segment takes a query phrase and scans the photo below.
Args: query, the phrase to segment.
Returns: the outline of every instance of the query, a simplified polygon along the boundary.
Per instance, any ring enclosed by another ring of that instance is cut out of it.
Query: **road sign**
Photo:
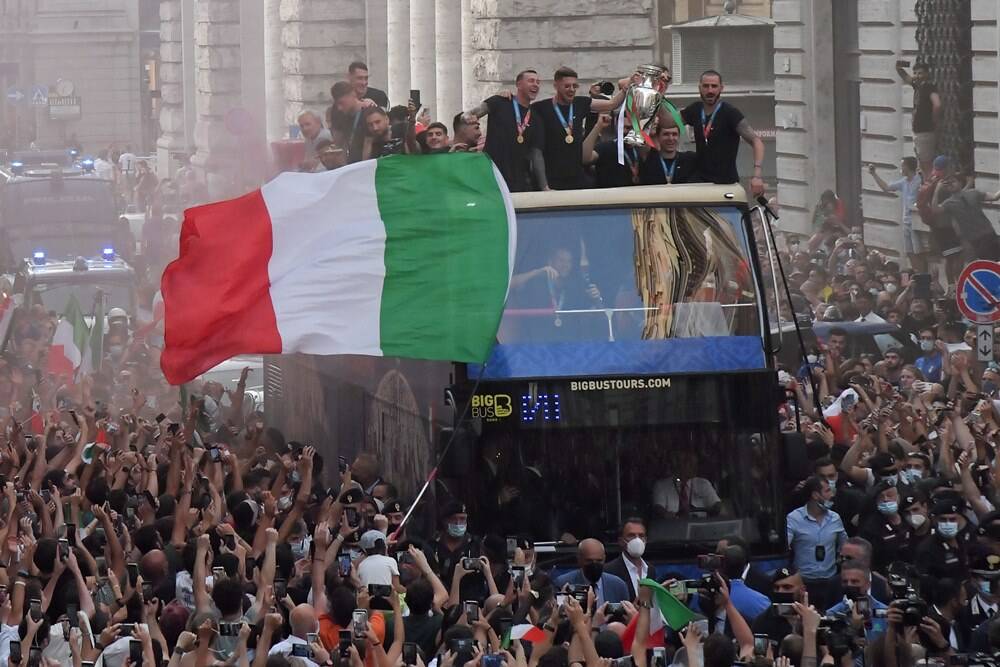
[[[81,98],[78,96],[53,96],[49,98],[49,114],[51,120],[78,120],[81,116]]]
[[[978,360],[982,362],[994,361],[993,348],[993,340],[994,338],[992,325],[978,325],[977,332],[976,345]]]
[[[25,96],[21,90],[14,85],[6,90],[5,98],[8,104],[14,105],[18,105],[24,100]]]
[[[977,260],[967,265],[958,278],[956,293],[957,306],[965,317],[977,324],[989,324],[1000,321],[1000,263],[986,260]]]
[[[31,106],[48,106],[48,96],[49,94],[48,87],[44,85],[36,85],[32,87],[31,96]]]

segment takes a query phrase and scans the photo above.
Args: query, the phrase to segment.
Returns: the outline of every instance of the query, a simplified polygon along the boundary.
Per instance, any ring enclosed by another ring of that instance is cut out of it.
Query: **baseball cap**
[[[950,167],[951,161],[949,157],[945,155],[939,155],[934,159],[933,164],[933,169],[940,171],[942,171]]]
[[[361,537],[359,544],[360,548],[365,551],[369,551],[375,548],[380,540],[384,544],[387,540],[386,536],[382,531],[372,529],[365,532]]]

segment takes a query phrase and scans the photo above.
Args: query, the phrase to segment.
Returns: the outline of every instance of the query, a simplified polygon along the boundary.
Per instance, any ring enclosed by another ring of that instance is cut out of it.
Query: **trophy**
[[[634,147],[642,146],[647,143],[643,135],[655,116],[658,109],[663,99],[660,89],[661,85],[660,78],[665,71],[664,67],[648,64],[637,68],[636,72],[642,78],[639,82],[631,85],[626,98],[626,111],[632,115],[632,129],[624,136],[624,144]]]

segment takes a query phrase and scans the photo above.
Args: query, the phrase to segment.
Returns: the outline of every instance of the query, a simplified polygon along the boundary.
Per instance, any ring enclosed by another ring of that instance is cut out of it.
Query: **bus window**
[[[741,213],[736,207],[655,207],[647,208],[593,208],[574,210],[519,212],[518,239],[513,277],[495,351],[483,374],[489,379],[751,369],[764,367],[759,310]],[[705,359],[707,367],[676,368],[670,365],[685,357]],[[714,351],[704,353],[711,341]]]

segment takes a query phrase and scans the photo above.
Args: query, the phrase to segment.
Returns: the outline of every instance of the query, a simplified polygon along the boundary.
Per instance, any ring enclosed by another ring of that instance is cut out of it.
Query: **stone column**
[[[437,96],[435,109],[438,118],[449,119],[464,108],[463,101],[462,30],[462,18],[461,5],[453,0],[436,0],[435,15],[436,50],[436,74]]]
[[[192,162],[204,175],[210,194],[215,198],[237,195],[243,184],[238,140],[225,123],[226,115],[241,106],[240,35],[240,4],[231,0],[199,0],[195,5],[195,23],[197,106],[198,119],[195,130],[196,154]]]
[[[286,110],[285,117],[287,123],[294,123],[301,112],[308,109],[316,112],[325,118],[326,110],[330,105],[330,87],[337,81],[346,79],[348,66],[351,61],[364,59],[366,38],[365,23],[365,9],[363,0],[281,0],[281,18],[285,23],[283,33]]]
[[[287,137],[287,124],[285,118],[284,73],[282,59],[284,49],[282,40],[283,24],[280,17],[280,0],[264,0],[264,45],[266,118],[267,136],[269,142]]]
[[[162,179],[170,177],[177,167],[171,157],[173,153],[187,151],[184,123],[183,56],[182,41],[181,0],[163,0],[160,5],[160,82],[161,100],[159,118],[161,134],[157,143],[157,163],[158,177]]]
[[[474,16],[472,5],[472,0],[461,0],[461,49],[462,83],[462,109],[470,109],[477,104],[474,81],[475,81],[475,70],[473,60],[475,51],[473,46]]]
[[[182,57],[182,73],[184,129],[185,142],[189,153],[194,151],[195,147],[194,133],[197,120],[197,77],[195,37],[195,0],[180,0],[181,5]]]
[[[405,105],[410,87],[410,13],[409,0],[392,0],[387,6],[388,80],[388,95],[391,103]]]
[[[366,35],[366,63],[369,69],[370,85],[379,89],[386,90],[388,79],[388,42],[387,38],[388,0],[367,0],[365,5],[366,15],[365,19]]]
[[[436,104],[435,29],[435,0],[410,0],[410,36],[411,88],[420,90],[422,105],[427,106]],[[443,120],[438,109],[431,108],[431,116],[436,120]]]

